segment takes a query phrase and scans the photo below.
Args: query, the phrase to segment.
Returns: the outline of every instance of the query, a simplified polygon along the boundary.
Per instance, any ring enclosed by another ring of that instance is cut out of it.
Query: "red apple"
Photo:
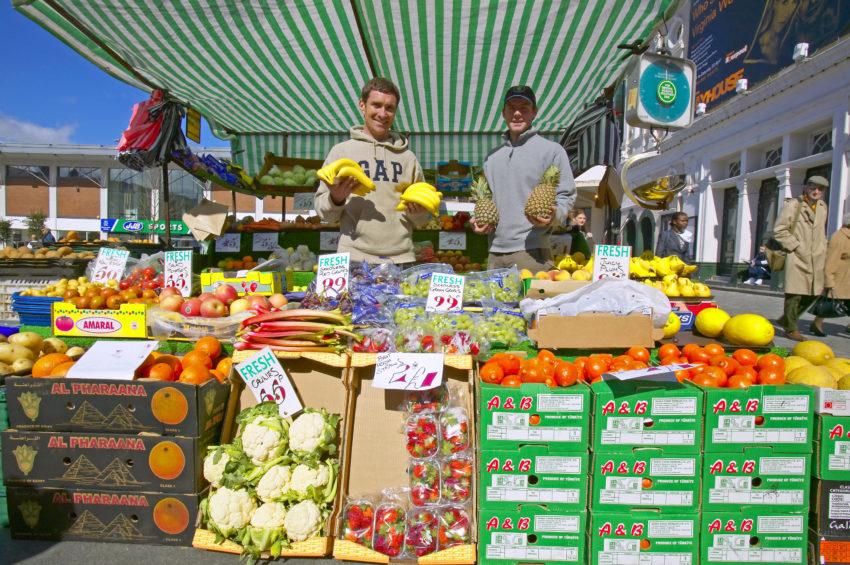
[[[241,312],[249,310],[251,305],[247,299],[243,298],[239,298],[231,303],[229,307],[231,316]]]
[[[287,298],[283,294],[277,293],[272,295],[268,299],[269,303],[274,307],[279,309],[286,305],[288,302]]]
[[[202,303],[203,302],[209,299],[214,298],[216,296],[212,293],[204,292],[198,296],[198,297]]]
[[[201,307],[202,303],[200,298],[190,298],[183,303],[180,308],[180,313],[185,316],[190,317],[196,317],[201,315]]]
[[[228,312],[227,308],[222,301],[214,297],[201,302],[200,313],[202,317],[209,318],[217,318],[226,316]]]
[[[225,305],[229,305],[238,298],[238,293],[235,288],[228,284],[224,283],[216,287],[215,292],[215,297],[222,301]]]
[[[161,296],[159,303],[160,307],[164,310],[175,312],[180,312],[184,302],[182,296],[178,295],[169,295],[162,298]]]
[[[170,296],[181,296],[181,292],[175,287],[163,288],[159,295],[160,301],[164,298]]]
[[[252,295],[247,297],[251,309],[261,311],[266,310],[270,310],[271,306],[268,300],[265,296],[259,295]]]

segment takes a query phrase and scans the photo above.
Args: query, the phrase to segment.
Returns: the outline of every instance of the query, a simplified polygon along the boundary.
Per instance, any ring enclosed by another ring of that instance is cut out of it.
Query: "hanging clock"
[[[695,65],[689,60],[659,54],[643,53],[628,71],[626,79],[626,109],[625,116],[627,123],[633,127],[678,129],[690,126],[693,117],[695,96],[694,82],[695,76]]]

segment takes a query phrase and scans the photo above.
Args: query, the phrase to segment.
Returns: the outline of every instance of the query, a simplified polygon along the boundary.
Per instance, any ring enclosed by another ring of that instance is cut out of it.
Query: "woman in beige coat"
[[[844,214],[842,228],[835,232],[829,241],[824,274],[824,280],[825,292],[833,298],[845,301],[845,305],[850,309],[850,212]],[[822,318],[816,318],[813,324],[814,328],[822,331]],[[848,326],[848,332],[850,332],[850,326]]]

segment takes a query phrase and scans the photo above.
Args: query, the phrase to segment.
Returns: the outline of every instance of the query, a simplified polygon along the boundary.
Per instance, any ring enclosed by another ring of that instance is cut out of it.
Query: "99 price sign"
[[[433,273],[431,277],[431,281],[426,304],[426,311],[437,312],[443,312],[458,311],[462,310],[463,298],[463,293],[465,281],[465,276],[439,273]]]
[[[265,348],[249,359],[235,366],[237,371],[246,383],[258,402],[273,402],[277,404],[280,415],[286,417],[291,416],[301,411],[303,407],[288,376],[273,353],[269,348]]]
[[[187,297],[191,295],[192,255],[192,251],[170,251],[165,252],[164,271],[164,288],[173,287],[179,290],[182,296]]]
[[[316,286],[316,290],[317,294],[332,298],[338,296],[347,289],[350,269],[350,253],[339,253],[337,254],[321,255],[318,259],[318,264]]]
[[[94,282],[106,283],[110,280],[118,280],[122,278],[126,267],[126,263],[129,256],[129,251],[109,248],[100,248],[94,267],[91,281]]]

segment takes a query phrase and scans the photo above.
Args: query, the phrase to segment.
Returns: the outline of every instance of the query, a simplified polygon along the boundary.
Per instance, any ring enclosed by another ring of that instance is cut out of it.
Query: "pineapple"
[[[532,191],[525,205],[524,210],[525,214],[532,217],[548,216],[552,214],[552,208],[556,202],[556,189],[560,180],[560,172],[557,166],[552,165],[546,169],[539,183]]]
[[[470,188],[473,200],[475,204],[473,215],[476,224],[480,227],[491,226],[495,228],[499,221],[499,212],[495,204],[492,199],[492,192],[485,177],[481,176],[474,181]]]

